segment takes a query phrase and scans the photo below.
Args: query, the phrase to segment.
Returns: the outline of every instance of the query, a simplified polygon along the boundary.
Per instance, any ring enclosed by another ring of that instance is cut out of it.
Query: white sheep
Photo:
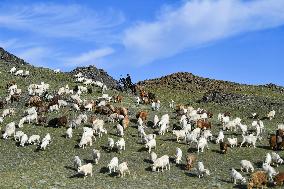
[[[216,143],[219,144],[221,140],[223,143],[224,141],[224,134],[222,130],[220,130],[218,136],[216,140]]]
[[[45,150],[46,148],[50,143],[50,141],[48,140],[43,140],[40,146],[40,149]]]
[[[121,138],[115,143],[117,150],[118,148],[119,153],[121,150],[125,150],[125,140],[122,138]]]
[[[246,179],[238,172],[233,168],[232,167],[230,174],[232,180],[235,185],[236,185],[238,180],[239,180],[243,183],[246,183]]]
[[[108,145],[107,145],[109,150],[112,150],[115,144],[114,140],[112,138],[108,138]]]
[[[34,107],[30,107],[32,108],[27,108],[29,109],[25,110],[25,115],[31,115],[37,113],[36,108]]]
[[[81,165],[78,169],[78,173],[81,174],[85,175],[84,176],[84,180],[88,174],[92,177],[93,175],[92,171],[93,165],[90,163],[87,164],[82,166]]]
[[[58,104],[56,104],[49,107],[49,112],[58,111],[59,109],[59,108]]]
[[[96,141],[96,139],[94,135],[93,129],[88,127],[83,127],[83,131],[82,138],[88,138],[86,137],[93,138],[93,136]]]
[[[195,143],[196,145],[198,142],[198,134],[195,133],[197,132],[190,132],[192,133],[188,133],[186,137],[186,143],[189,144]]]
[[[139,117],[137,121],[138,125],[139,126],[143,126],[143,122],[142,118]]]
[[[64,100],[58,100],[58,104],[59,108],[64,107],[65,107],[69,104]]]
[[[66,133],[66,138],[72,138],[73,131],[72,128],[73,127],[69,127],[66,131],[65,135]]]
[[[72,103],[72,107],[76,110],[74,111],[80,111],[80,108],[78,104],[74,103]]]
[[[85,149],[86,145],[89,143],[90,146],[92,146],[92,137],[88,136],[82,136],[82,137],[78,146],[81,148]]]
[[[17,71],[16,71],[14,75],[17,76],[23,76],[24,72],[23,70],[19,70]]]
[[[190,132],[192,128],[190,122],[189,124],[185,118],[183,121],[182,119],[182,129],[188,131],[186,132]]]
[[[33,113],[35,114],[28,115],[25,117],[23,118],[25,118],[25,122],[28,122],[30,125],[32,121],[38,122],[37,121],[38,118],[37,113]]]
[[[157,169],[159,173],[159,169],[161,168],[162,173],[165,167],[167,169],[165,170],[170,170],[170,165],[169,156],[165,155],[155,160],[152,166],[152,170],[154,173]]]
[[[101,157],[101,154],[99,150],[93,149],[93,159],[96,165],[97,164],[98,164],[99,161]]]
[[[40,141],[40,136],[38,135],[34,135],[30,136],[30,138],[28,139],[28,143],[31,144],[38,144]]]
[[[275,152],[273,152],[271,153],[272,161],[273,165],[275,163],[278,168],[278,164],[283,164],[284,163],[283,159],[279,156],[280,155]]]
[[[116,172],[116,170],[118,167],[118,159],[119,158],[116,157],[112,158],[112,159],[108,165],[107,168],[108,166],[109,172],[110,173],[111,173],[113,172],[111,171]]]
[[[204,130],[202,134],[202,136],[208,140],[208,139],[211,140],[212,140],[213,134],[212,135],[211,130]]]
[[[16,71],[16,67],[12,67],[9,72],[12,74],[13,73]]]
[[[242,173],[244,168],[248,174],[249,171],[254,172],[254,168],[251,162],[247,160],[241,160],[241,169]]]
[[[12,123],[7,124],[5,128],[5,132],[4,132],[3,137],[4,139],[8,139],[7,138],[15,135],[15,130],[16,130],[15,126],[15,122],[10,122]]]
[[[236,147],[238,144],[238,139],[236,138],[227,138],[229,144],[231,148]]]
[[[179,139],[185,139],[186,135],[187,135],[187,131],[185,130],[173,130],[173,133],[176,137],[177,142],[179,142]]]
[[[4,121],[3,117],[0,117],[0,124],[4,122]]]
[[[42,142],[47,141],[50,143],[51,141],[51,136],[48,132],[46,135],[42,140]]]
[[[28,139],[29,139],[27,135],[25,134],[21,137],[20,146],[24,147],[23,146],[27,143],[28,143]]]
[[[136,96],[138,97],[135,97],[137,106],[139,105],[141,101],[140,97]]]
[[[272,157],[271,157],[270,153],[267,153],[265,157],[264,163],[268,165],[271,165],[272,161]]]
[[[154,117],[154,122],[153,120],[154,125],[153,123],[153,128],[157,127],[157,126],[159,122],[159,118],[156,114]]]
[[[142,138],[142,137],[146,135],[145,130],[144,132],[144,127],[139,125],[138,128],[137,132],[138,130],[138,137]]]
[[[74,168],[77,169],[82,166],[82,163],[79,157],[80,156],[75,156],[73,162]]]
[[[18,142],[22,139],[21,138],[24,134],[24,132],[22,131],[17,131],[14,136],[14,140]]]
[[[88,104],[83,107],[88,111],[92,111],[93,109],[93,104],[91,103]]]
[[[153,139],[149,141],[145,144],[145,149],[146,147],[149,151],[149,153],[151,153],[151,149],[153,148],[156,149],[156,141],[157,140]]]
[[[267,117],[270,119],[268,120],[272,120],[275,116],[276,113],[275,110],[270,111],[267,115]]]
[[[169,127],[170,119],[168,114],[164,114],[161,118],[158,124],[160,128],[162,125],[166,125],[166,128]]]
[[[151,162],[154,163],[157,158],[157,154],[155,152],[151,152],[150,157]]]
[[[197,147],[198,153],[199,154],[201,148],[201,152],[203,153],[204,152],[204,148],[207,147],[208,150],[209,148],[208,143],[206,139],[203,137],[201,137],[198,141]]]
[[[124,129],[122,125],[118,124],[116,127],[116,131],[117,135],[123,137],[124,135]]]
[[[176,150],[175,158],[176,164],[180,164],[182,158],[182,154],[183,154],[181,149],[177,147]]]
[[[159,135],[164,135],[167,131],[168,133],[168,125],[164,123],[164,125],[163,123],[160,127],[159,133],[158,131]],[[159,124],[161,122],[160,120]]]
[[[118,172],[119,176],[124,177],[126,174],[127,172],[130,176],[130,172],[128,167],[128,163],[126,162],[124,162],[118,165]]]
[[[256,145],[257,137],[252,134],[246,136],[245,135],[241,135],[243,136],[243,140],[240,146],[241,148],[243,144],[245,144],[243,143],[252,144],[255,149],[256,147]]]
[[[269,165],[265,163],[264,162],[262,167],[263,169],[267,174],[269,178],[269,181],[273,181],[273,177],[277,175],[278,173],[274,168]]]
[[[247,133],[248,129],[247,125],[239,124],[238,125],[238,126],[241,130],[243,135],[245,135]]]
[[[151,134],[145,135],[147,134],[143,133],[142,143],[146,143],[153,139],[156,139],[156,134]]]
[[[198,137],[200,137],[201,133],[201,128],[196,128],[191,132],[193,133]]]
[[[13,108],[10,108],[3,110],[2,115],[3,118],[7,117],[5,116],[10,116],[15,114],[15,109]]]
[[[200,162],[199,160],[197,168],[197,174],[199,178],[204,177],[204,174],[208,176],[210,175],[210,171],[209,170],[204,168],[204,166],[203,162]]]

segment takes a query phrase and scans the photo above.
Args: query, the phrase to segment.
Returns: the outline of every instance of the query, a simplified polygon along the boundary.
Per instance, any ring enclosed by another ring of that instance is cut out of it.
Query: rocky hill
[[[189,91],[193,92],[197,90],[202,91],[208,91],[214,89],[215,91],[234,90],[241,90],[241,89],[243,85],[231,82],[218,80],[210,79],[196,76],[191,73],[185,72],[180,72],[172,74],[171,74],[160,78],[147,80],[139,82],[138,83],[139,85],[151,87],[149,86],[164,86],[170,89],[176,89]]]
[[[102,69],[99,69],[94,66],[91,66],[91,65],[87,67],[79,67],[70,72],[72,73],[70,74],[74,74],[74,75],[80,72],[84,75],[82,76],[88,77],[86,78],[91,78],[96,81],[101,81],[107,85],[109,87],[114,88],[116,87],[118,82],[106,72]]]
[[[99,69],[94,66],[89,66],[87,67],[79,67],[70,72],[72,74],[76,74],[79,72],[80,72],[85,76],[92,79],[104,82],[107,86],[112,88],[116,87],[117,83],[117,81],[109,75],[103,69]],[[31,65],[24,60],[8,52],[4,49],[0,47],[0,61],[3,62],[11,64],[14,64],[15,66],[26,65]]]
[[[1,47],[0,48],[0,60],[4,61],[2,62],[10,63],[18,65],[24,65],[29,64],[22,59],[8,52]]]

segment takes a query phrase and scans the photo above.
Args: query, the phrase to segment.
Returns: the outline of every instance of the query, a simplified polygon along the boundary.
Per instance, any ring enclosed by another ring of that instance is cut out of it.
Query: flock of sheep
[[[69,107],[76,112],[94,112],[106,115],[105,119],[100,119],[93,116],[89,116],[85,113],[80,113],[75,119],[67,119],[63,116],[56,119],[53,125],[58,127],[62,126],[66,126],[66,138],[73,138],[73,129],[82,129],[81,139],[77,146],[84,149],[88,146],[92,146],[94,140],[108,134],[108,130],[104,126],[107,121],[115,126],[116,130],[116,135],[120,137],[116,142],[112,137],[108,137],[107,148],[111,151],[115,149],[120,153],[126,150],[127,142],[124,137],[130,122],[130,115],[128,109],[124,107],[115,108],[111,103],[114,102],[119,104],[124,97],[120,95],[112,97],[107,94],[108,89],[106,85],[101,82],[86,78],[80,73],[73,76],[76,83],[82,83],[82,86],[78,86],[74,89],[70,89],[68,85],[59,88],[57,94],[49,94],[49,84],[42,82],[39,84],[29,84],[27,91],[30,98],[26,105],[31,106],[25,110],[25,113],[19,121],[14,121],[7,124],[2,135],[2,139],[14,138],[22,147],[31,144],[38,145],[39,149],[44,150],[52,144],[52,137],[48,132],[41,140],[39,135],[34,134],[29,136],[20,129],[26,124],[46,124],[46,117],[43,115],[49,112],[58,112],[60,108]],[[238,117],[232,118],[229,113],[219,113],[217,117],[221,127],[218,133],[212,133],[210,120],[213,115],[209,112],[203,109],[183,106],[175,106],[175,102],[171,99],[169,106],[171,110],[175,109],[179,118],[180,129],[176,130],[171,128],[171,121],[175,118],[170,118],[169,114],[164,114],[160,118],[156,114],[153,119],[151,127],[159,132],[146,133],[145,128],[148,127],[147,120],[149,120],[147,111],[141,111],[136,114],[137,124],[136,122],[138,136],[141,144],[148,150],[152,166],[152,171],[158,171],[170,170],[171,165],[170,156],[165,154],[159,158],[155,152],[157,145],[157,135],[162,138],[167,132],[172,131],[172,135],[176,137],[177,142],[183,142],[197,149],[197,154],[192,153],[186,156],[186,169],[191,170],[195,167],[199,178],[211,175],[209,171],[201,160],[196,163],[199,153],[206,153],[205,149],[209,149],[209,143],[220,144],[220,152],[226,153],[228,148],[243,147],[244,145],[256,148],[257,141],[264,140],[263,133],[265,129],[264,123],[260,120],[253,121],[251,125],[254,131],[253,133],[249,132],[249,127],[242,123],[242,119]],[[282,185],[284,178],[284,173],[277,172],[273,166],[277,166],[283,164],[283,159],[276,152],[268,153],[263,162],[262,171],[255,171],[252,163],[248,160],[241,160],[240,165],[241,171],[252,172],[249,182],[240,172],[233,168],[231,169],[230,176],[234,185],[238,182],[243,184],[248,183],[248,188],[258,187],[263,186],[270,182],[276,185]],[[130,174],[128,163],[124,162],[119,163],[118,157],[113,157],[107,166],[110,173],[117,172],[119,176],[124,177],[126,173]],[[87,175],[93,176],[93,163],[83,164],[78,156],[74,156],[74,167],[78,173],[84,175],[84,179]],[[3,108],[5,104],[12,104],[11,97],[23,95],[24,90],[18,88],[17,83],[10,83],[7,87],[7,93],[6,102],[2,102]],[[101,89],[102,95],[95,100],[87,100],[82,98],[82,94],[90,92],[89,85],[93,85],[97,86]],[[6,117],[17,114],[16,108],[8,107],[1,112],[0,123],[2,125]],[[225,134],[228,130],[236,133],[240,132],[243,139],[240,144],[237,138],[225,138]],[[182,164],[184,155],[181,149],[177,147],[175,157],[175,164]],[[14,67],[9,71],[16,76],[21,76],[25,77],[29,76],[29,71],[18,70]],[[161,104],[160,100],[155,99],[150,101],[149,106],[154,111],[159,111]],[[92,154],[95,165],[100,163],[101,152],[97,149],[93,149]],[[147,96],[138,96],[134,98],[134,104],[139,107],[140,103],[145,103]],[[276,112],[273,110],[267,114],[268,119],[272,120],[275,116]],[[284,125],[279,125],[278,130],[284,130]],[[92,126],[79,127],[85,125],[89,122]],[[251,115],[256,118],[256,112]],[[49,103],[45,107],[44,103]],[[64,95],[65,99],[60,97]]]

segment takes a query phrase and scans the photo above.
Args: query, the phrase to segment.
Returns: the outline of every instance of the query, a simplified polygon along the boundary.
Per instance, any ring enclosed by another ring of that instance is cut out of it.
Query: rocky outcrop
[[[116,87],[118,82],[104,71],[103,69],[99,69],[94,66],[91,65],[87,67],[78,67],[72,71],[71,70],[71,74],[75,74],[74,75],[80,72],[85,76],[85,77],[90,78],[96,81],[101,81],[109,87],[111,88],[115,88]]]
[[[217,91],[230,90],[241,90],[241,85],[236,83],[211,79],[199,77],[187,72],[180,72],[162,77],[161,78],[142,81],[138,83],[140,85],[149,87],[154,86],[165,86],[171,89],[175,89],[184,90],[191,92],[198,91],[208,91],[213,89]]]
[[[7,63],[10,63],[18,65],[24,65],[29,64],[22,59],[6,51],[2,48],[0,46],[0,60],[1,60]]]

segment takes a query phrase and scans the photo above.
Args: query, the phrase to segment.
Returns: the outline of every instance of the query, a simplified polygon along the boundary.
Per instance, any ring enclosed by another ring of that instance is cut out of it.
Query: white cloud
[[[137,61],[136,64],[145,64],[156,60],[170,57],[189,49],[194,48],[232,36],[247,32],[273,28],[284,24],[284,0],[254,0],[250,1],[234,0],[194,0],[190,1],[186,1],[182,6],[177,8],[165,7],[159,13],[154,22],[140,22],[127,29],[122,40],[128,54]]]
[[[101,59],[114,53],[114,49],[113,49],[109,47],[104,47],[106,48],[102,48],[94,50],[89,51],[81,54],[76,57],[71,57],[65,58],[64,62],[65,62],[66,66],[71,67],[86,65],[93,65],[99,63]]]
[[[52,65],[48,63],[50,60],[50,58],[56,58],[58,55],[56,53],[52,52],[52,50],[46,47],[36,46],[35,47],[19,49],[15,51],[15,55],[23,59],[27,62],[32,64],[36,66],[52,67]]]
[[[69,37],[86,40],[115,40],[115,36],[110,33],[112,29],[124,22],[124,16],[121,12],[112,9],[104,10],[104,12],[95,11],[87,7],[76,4],[71,5],[41,4],[34,4],[29,6],[11,5],[8,6],[4,4],[5,5],[0,6],[0,27],[17,30],[18,31],[26,31],[45,36],[52,37]]]

